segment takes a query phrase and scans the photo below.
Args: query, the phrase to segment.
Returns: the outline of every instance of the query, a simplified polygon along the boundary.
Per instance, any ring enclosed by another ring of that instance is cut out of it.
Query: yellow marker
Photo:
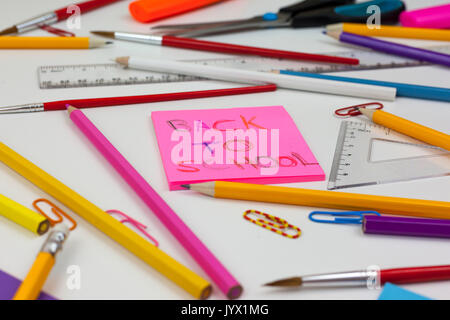
[[[94,39],[86,37],[44,37],[0,36],[0,49],[85,49],[101,47],[111,43],[106,41]]]
[[[59,201],[114,240],[161,273],[184,289],[196,298],[205,299],[209,297],[212,289],[210,283],[166,254],[148,241],[102,210],[32,163],[15,152],[4,144],[0,142],[0,161],[2,162]]]
[[[402,118],[381,110],[368,109],[364,108],[359,108],[359,111],[374,122],[381,125],[424,142],[450,151],[450,135],[441,132]]]
[[[217,181],[215,182],[210,182],[187,185],[183,185],[183,187],[217,198],[235,199],[286,204],[339,209],[350,210],[373,210],[388,214],[414,216],[431,218],[450,219],[450,202],[413,199],[341,192],[295,188],[242,183]]]
[[[52,269],[55,262],[55,256],[62,250],[62,246],[69,234],[69,228],[63,224],[60,224],[51,231],[41,250],[26,277],[18,289],[13,298],[13,300],[36,300],[39,296],[41,290]]]
[[[50,224],[47,218],[37,213],[2,195],[0,195],[0,214],[14,222],[35,233],[39,235],[43,235],[49,230]]]
[[[371,28],[370,30],[366,24],[348,23],[340,23],[340,24],[327,25],[327,31],[341,31],[365,36],[382,37],[404,38],[419,39],[431,40],[450,41],[450,30],[433,29],[425,28],[412,28],[396,26],[387,26],[383,25],[378,28]]]

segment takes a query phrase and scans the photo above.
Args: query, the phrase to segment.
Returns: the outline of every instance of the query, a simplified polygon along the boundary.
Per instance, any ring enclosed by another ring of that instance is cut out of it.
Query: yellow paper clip
[[[288,238],[294,239],[298,238],[301,234],[301,229],[295,226],[290,224],[285,220],[275,216],[255,210],[248,210],[244,212],[243,218],[257,225]],[[253,219],[247,216],[252,213],[254,214],[263,216],[266,219]],[[292,229],[297,231],[294,235],[286,233],[287,229]]]

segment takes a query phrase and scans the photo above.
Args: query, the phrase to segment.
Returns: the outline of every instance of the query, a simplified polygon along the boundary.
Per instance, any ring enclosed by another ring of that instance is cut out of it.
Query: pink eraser
[[[421,9],[410,11],[405,11],[400,14],[400,21],[403,26],[407,27],[430,28],[440,28],[438,29],[450,28],[450,4],[443,5],[437,6]]]

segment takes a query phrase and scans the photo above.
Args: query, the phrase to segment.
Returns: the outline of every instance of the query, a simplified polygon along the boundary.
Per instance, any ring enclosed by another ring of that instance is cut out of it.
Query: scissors
[[[380,19],[383,24],[392,24],[398,22],[398,16],[405,8],[404,2],[397,0],[376,0],[355,4],[355,0],[306,0],[301,2],[279,9],[278,13],[268,13],[248,19],[222,21],[207,23],[184,24],[174,25],[161,25],[153,27],[152,30],[160,31],[167,35],[177,35],[187,37],[193,37],[238,32],[257,29],[276,28],[291,28],[314,27],[341,22],[348,22],[361,23],[365,22],[374,13],[369,6],[378,6],[380,13]]]

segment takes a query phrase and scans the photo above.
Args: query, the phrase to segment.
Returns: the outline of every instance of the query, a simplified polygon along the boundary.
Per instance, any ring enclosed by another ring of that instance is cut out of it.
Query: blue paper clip
[[[374,214],[380,216],[379,212],[373,211],[354,211],[338,212],[318,211],[314,211],[309,214],[308,218],[314,222],[324,223],[341,224],[361,224],[365,214]],[[329,216],[334,217],[334,219],[318,219],[313,217],[316,215]]]

